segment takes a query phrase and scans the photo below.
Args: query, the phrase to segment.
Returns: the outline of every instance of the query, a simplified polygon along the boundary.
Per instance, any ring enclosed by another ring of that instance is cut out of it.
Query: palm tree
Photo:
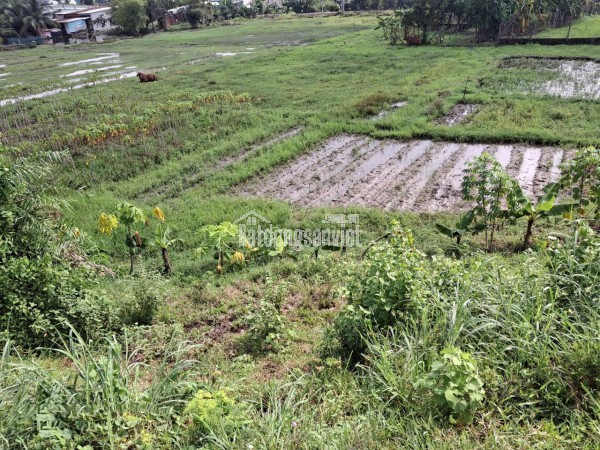
[[[55,27],[56,23],[52,18],[52,13],[46,9],[39,0],[2,0],[0,4],[0,13],[4,18],[5,22],[9,25],[12,32],[7,34],[16,34],[21,36],[30,35],[38,36],[41,29]]]
[[[43,6],[39,0],[29,0],[24,6],[25,14],[22,19],[23,23],[20,33],[21,34],[32,32],[35,36],[38,36],[41,29],[45,29],[55,27],[56,23],[52,18],[52,13]]]

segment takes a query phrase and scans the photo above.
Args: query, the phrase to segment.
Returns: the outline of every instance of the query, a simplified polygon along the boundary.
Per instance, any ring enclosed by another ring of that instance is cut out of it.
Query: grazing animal
[[[138,76],[140,82],[149,82],[158,81],[158,76],[154,74],[145,74],[141,72],[138,72],[137,74],[137,78]]]

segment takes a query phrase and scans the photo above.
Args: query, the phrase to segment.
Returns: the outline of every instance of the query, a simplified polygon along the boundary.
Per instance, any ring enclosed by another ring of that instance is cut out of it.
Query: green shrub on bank
[[[56,200],[56,193],[51,187],[51,170],[53,163],[65,156],[59,154],[35,155],[10,159],[0,152],[0,199],[2,203],[0,214],[0,329],[19,345],[33,347],[53,344],[61,335],[68,332],[67,322],[88,339],[110,330],[120,329],[124,325],[150,323],[156,310],[160,286],[156,279],[128,278],[118,281],[108,290],[99,289],[100,278],[92,268],[85,265],[85,250],[82,244],[83,237],[77,228],[70,228],[55,218],[60,217],[63,204]],[[121,289],[115,289],[120,283],[127,284]]]

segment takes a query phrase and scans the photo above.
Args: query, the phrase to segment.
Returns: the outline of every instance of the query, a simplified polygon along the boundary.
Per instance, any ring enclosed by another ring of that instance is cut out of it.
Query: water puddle
[[[243,52],[219,52],[215,53],[216,56],[225,57],[235,56],[241,54],[250,54],[254,52],[245,51]]]
[[[90,73],[98,72],[103,71],[109,70],[122,67],[122,64],[118,64],[120,65],[115,65],[98,68],[80,70],[63,75],[60,77],[71,77],[83,75]]]
[[[103,64],[105,60],[111,59],[116,60],[119,58],[120,54],[118,53],[98,53],[99,57],[86,59],[82,60],[63,63],[58,66],[64,67],[77,65],[82,64]]]
[[[500,64],[500,69],[512,69],[533,71],[546,75],[547,81],[539,83],[531,81],[522,83],[521,90],[527,93],[545,94],[563,98],[580,98],[590,100],[600,100],[600,62],[589,58],[575,58],[571,59],[559,58],[524,57],[505,58]]]
[[[137,76],[137,72],[129,72],[121,74],[117,77],[104,79],[91,82],[83,83],[63,88],[59,88],[34,94],[27,95],[4,100],[0,100],[0,107],[24,101],[43,98],[74,90],[120,80],[135,77]]]
[[[464,122],[468,117],[477,112],[477,106],[472,104],[457,104],[451,109],[449,113],[435,121],[439,125],[453,126]]]
[[[380,111],[377,115],[372,118],[372,120],[376,121],[381,119],[385,117],[393,112],[398,109],[405,106],[408,103],[405,101],[402,101],[391,104],[389,109],[384,110]]]

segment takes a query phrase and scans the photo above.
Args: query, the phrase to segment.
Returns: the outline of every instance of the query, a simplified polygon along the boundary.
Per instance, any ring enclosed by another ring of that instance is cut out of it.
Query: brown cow
[[[140,82],[149,82],[158,81],[158,76],[154,74],[145,74],[141,72],[138,72],[137,74],[137,78],[138,76]]]

